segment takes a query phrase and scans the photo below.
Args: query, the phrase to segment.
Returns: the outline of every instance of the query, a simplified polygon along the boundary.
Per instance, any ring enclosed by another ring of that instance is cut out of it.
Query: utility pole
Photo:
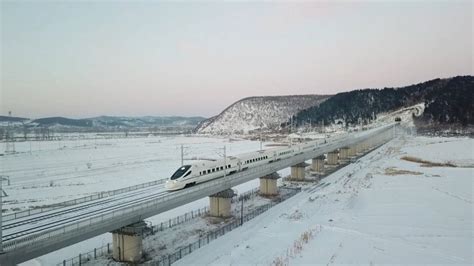
[[[224,156],[224,180],[226,176],[227,167],[226,160],[226,147],[225,144],[223,148]]]

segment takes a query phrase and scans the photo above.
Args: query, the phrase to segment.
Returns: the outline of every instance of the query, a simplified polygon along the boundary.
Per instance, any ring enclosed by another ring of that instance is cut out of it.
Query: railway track
[[[118,202],[114,204],[109,204],[114,201],[101,202],[93,206],[82,208],[82,212],[78,212],[78,210],[70,210],[68,209],[63,212],[41,219],[41,220],[45,222],[39,225],[26,228],[21,228],[27,225],[31,225],[36,222],[27,222],[29,223],[14,226],[20,230],[7,229],[4,233],[2,239],[5,242],[20,238],[26,235],[30,235],[41,232],[46,230],[65,225],[69,223],[100,215],[120,209],[131,206],[161,197],[170,193],[167,191],[160,191],[154,194],[144,195],[135,199]],[[135,193],[135,195],[142,194],[140,193]],[[94,207],[100,207],[95,210]],[[67,216],[62,218],[57,217]],[[69,214],[75,214],[72,216]],[[11,233],[7,231],[13,231]],[[48,220],[53,220],[49,222]],[[131,196],[127,198],[133,197]]]

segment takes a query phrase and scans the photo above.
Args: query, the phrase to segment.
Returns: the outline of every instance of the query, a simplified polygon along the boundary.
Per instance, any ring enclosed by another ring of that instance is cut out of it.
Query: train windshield
[[[178,178],[184,175],[191,166],[192,165],[185,165],[181,167],[172,175],[170,179],[173,180]]]

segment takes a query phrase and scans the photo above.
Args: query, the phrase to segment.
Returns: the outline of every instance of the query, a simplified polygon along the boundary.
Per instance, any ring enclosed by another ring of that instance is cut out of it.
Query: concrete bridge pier
[[[338,164],[338,154],[339,154],[338,150],[334,150],[336,151],[329,152],[327,156],[327,164],[333,166]]]
[[[291,166],[291,173],[290,180],[295,181],[301,181],[305,180],[305,167],[308,165],[304,162],[298,164],[297,165]]]
[[[324,164],[325,156],[323,155],[317,157],[312,159],[311,169],[316,172],[318,172],[320,173],[324,171]]]
[[[264,196],[273,196],[278,195],[277,178],[278,180],[279,176],[276,172],[266,176],[260,177],[260,194]]]
[[[339,158],[341,161],[345,161],[349,159],[349,152],[350,148],[348,147],[344,147],[340,149],[339,154]]]
[[[355,157],[357,155],[357,151],[356,146],[353,146],[349,147],[348,153],[348,157]]]
[[[231,215],[231,200],[235,193],[232,189],[229,189],[222,191],[210,196],[209,198],[210,200],[210,216],[219,217],[230,217]]]
[[[365,141],[363,142],[357,143],[356,145],[356,149],[358,154],[362,154],[365,153],[366,149],[366,146]]]
[[[113,259],[117,261],[123,262],[134,263],[138,262],[142,259],[143,247],[142,241],[143,239],[143,233],[147,228],[145,221],[140,221],[140,222],[123,227],[112,232],[113,241],[112,245],[113,249]]]

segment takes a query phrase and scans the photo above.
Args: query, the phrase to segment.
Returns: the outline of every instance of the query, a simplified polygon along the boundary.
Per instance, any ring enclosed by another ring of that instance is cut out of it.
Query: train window
[[[231,168],[231,165],[228,165],[228,168]]]
[[[210,168],[209,170],[207,170],[208,175],[211,171]]]
[[[192,171],[190,171],[183,177],[186,177],[190,175]]]
[[[173,180],[178,178],[185,174],[187,170],[192,166],[190,165],[185,165],[181,167],[171,176],[171,178],[169,179]]]
[[[220,170],[223,170],[223,167],[221,165]]]

